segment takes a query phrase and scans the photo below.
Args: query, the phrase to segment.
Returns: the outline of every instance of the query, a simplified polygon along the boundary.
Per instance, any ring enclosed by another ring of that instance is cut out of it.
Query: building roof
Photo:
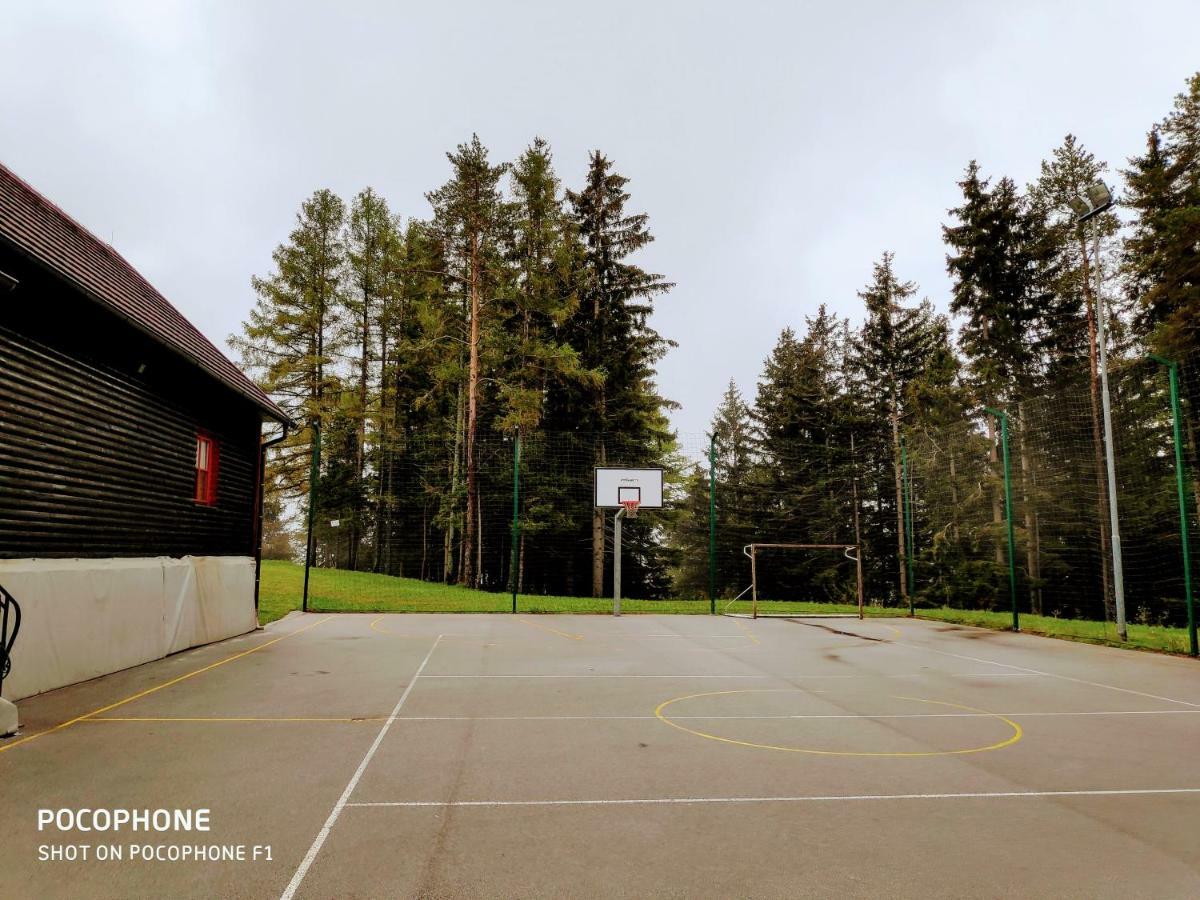
[[[268,417],[287,422],[288,416],[268,395],[199,331],[113,248],[102,242],[0,162],[0,239],[55,273],[90,298],[257,405]]]

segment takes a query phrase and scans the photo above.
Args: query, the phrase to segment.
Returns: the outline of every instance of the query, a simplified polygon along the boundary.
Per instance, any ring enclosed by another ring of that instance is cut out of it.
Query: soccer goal
[[[749,592],[751,600],[751,618],[771,616],[794,617],[798,615],[847,618],[864,618],[864,586],[861,553],[858,545],[849,544],[750,543],[742,549],[750,561],[751,584],[735,601]],[[807,612],[780,610],[780,601],[857,605],[857,613],[841,612]],[[771,602],[769,609],[760,610],[760,600]]]

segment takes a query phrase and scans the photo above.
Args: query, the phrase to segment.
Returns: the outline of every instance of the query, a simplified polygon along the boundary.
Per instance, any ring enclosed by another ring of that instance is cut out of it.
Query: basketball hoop
[[[624,510],[626,518],[637,518],[640,500],[636,499],[628,499],[619,501]]]

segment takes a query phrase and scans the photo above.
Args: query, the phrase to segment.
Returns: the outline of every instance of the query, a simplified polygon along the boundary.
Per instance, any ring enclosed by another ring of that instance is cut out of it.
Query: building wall
[[[0,581],[22,604],[22,626],[13,650],[11,675],[3,681],[3,697],[15,701],[42,692],[155,660],[176,652],[251,631],[257,624],[253,603],[254,560],[248,557],[188,557],[180,559],[68,559],[0,560]]]
[[[255,473],[261,418],[253,404],[27,261],[0,246],[0,268],[21,279],[17,289],[0,295],[0,558],[252,556]],[[214,507],[194,503],[195,439],[198,429],[210,433],[219,443],[218,496]]]

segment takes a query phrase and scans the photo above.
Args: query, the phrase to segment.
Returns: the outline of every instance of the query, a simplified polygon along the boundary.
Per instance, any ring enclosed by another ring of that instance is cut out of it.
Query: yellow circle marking
[[[737,694],[768,692],[760,690],[748,689],[698,693],[665,700],[655,710],[655,716],[661,721],[683,732],[720,742],[753,748],[827,756],[884,757],[930,757],[967,754],[997,750],[1013,745],[1023,738],[1023,730],[1019,724],[1005,716],[976,708],[948,702],[909,697],[894,696],[897,699],[939,705],[981,714],[994,718],[1007,724],[1014,732],[1006,740],[989,745],[955,750],[899,752],[879,751],[839,751],[775,745],[745,741],[707,733],[679,724],[666,716],[663,711],[672,704],[696,698]]]

